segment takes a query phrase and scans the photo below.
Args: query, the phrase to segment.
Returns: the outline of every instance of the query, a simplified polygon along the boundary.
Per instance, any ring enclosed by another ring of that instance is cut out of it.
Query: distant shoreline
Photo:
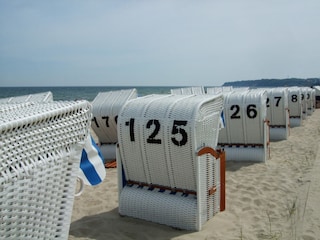
[[[250,80],[245,80],[228,82],[224,83],[223,86],[244,87],[253,87],[257,88],[264,87],[289,87],[293,86],[304,87],[310,87],[320,85],[320,78],[309,78],[305,79],[299,78],[287,78],[283,79],[270,79]]]

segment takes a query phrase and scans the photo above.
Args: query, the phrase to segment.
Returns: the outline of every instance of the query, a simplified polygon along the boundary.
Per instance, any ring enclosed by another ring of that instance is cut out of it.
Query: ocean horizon
[[[56,101],[65,100],[63,101],[74,100],[85,100],[92,101],[97,96],[99,92],[115,91],[135,88],[137,91],[139,96],[143,96],[151,94],[169,94],[171,89],[185,87],[183,86],[77,86],[52,86],[54,87],[46,86],[39,86],[35,87],[0,87],[0,98],[7,98],[11,97],[27,95],[45,92],[51,91],[53,95],[53,99]]]

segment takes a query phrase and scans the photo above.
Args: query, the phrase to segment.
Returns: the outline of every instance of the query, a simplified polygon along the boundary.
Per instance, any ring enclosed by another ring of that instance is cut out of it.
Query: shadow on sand
[[[186,234],[192,233],[192,231],[181,230],[177,229],[167,226],[138,219],[133,218],[125,216],[120,216],[118,212],[118,208],[113,209],[113,210],[99,214],[85,217],[73,222],[70,227],[69,235],[78,238],[93,239],[97,240],[114,239],[128,240],[135,239],[139,240],[154,239],[169,239]]]

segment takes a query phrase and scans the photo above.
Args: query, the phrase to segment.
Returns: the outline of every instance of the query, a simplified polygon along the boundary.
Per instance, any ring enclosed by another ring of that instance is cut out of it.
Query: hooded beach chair
[[[302,113],[302,118],[303,120],[307,118],[308,103],[309,99],[308,88],[306,87],[300,87],[301,89],[301,97]]]
[[[0,104],[0,215],[0,239],[67,239],[68,237],[77,178],[79,170],[80,159],[85,140],[89,134],[89,129],[91,121],[91,105],[86,101],[79,101],[75,102],[61,102],[37,103],[31,102],[16,104]]]
[[[194,94],[199,95],[205,94],[205,91],[203,86],[193,86],[195,87],[191,87],[175,88],[170,90],[171,94],[184,95],[190,95]]]
[[[290,115],[288,105],[288,88],[282,88],[266,88],[267,94],[267,119],[269,120],[270,136],[270,141],[274,141],[285,140],[288,138],[290,129],[290,122],[289,117]]]
[[[163,224],[182,229],[193,230],[200,230],[205,223],[217,213],[224,210],[225,194],[224,176],[225,172],[224,157],[223,151],[216,150],[223,100],[222,96],[190,95],[149,95],[128,101],[120,111],[118,119],[118,135],[119,139],[117,151],[118,174],[119,180],[119,214]]]
[[[28,102],[35,102],[40,103],[49,102],[53,102],[53,96],[51,92],[49,90],[48,92],[44,92],[32,94],[25,95],[12,97],[6,98],[0,98],[0,104],[4,104],[11,103],[9,104]]]
[[[289,115],[289,119],[290,127],[296,127],[301,125],[303,117],[301,116],[303,115],[302,110],[302,91],[300,87],[289,87],[288,90],[288,103]]]
[[[306,88],[306,97],[305,95],[306,101],[306,109],[307,107],[306,111],[308,116],[312,115],[312,114],[314,110],[315,94],[315,90],[311,88]]]
[[[224,117],[225,127],[220,130],[218,144],[226,153],[226,160],[241,161],[248,161],[265,162],[268,156],[269,148],[269,131],[268,122],[266,118],[266,107],[267,95],[266,91],[257,89],[257,90],[234,91],[224,94]]]
[[[213,95],[218,94],[225,93],[233,91],[233,87],[231,86],[223,86],[221,87],[207,87],[206,89],[206,93],[209,94]]]
[[[100,148],[102,154],[105,161],[109,162],[116,159],[116,143],[118,142],[117,129],[117,120],[119,112],[122,107],[128,100],[132,99],[137,98],[137,89],[129,89],[127,90],[123,90],[104,92],[100,92],[95,98],[92,103],[92,111],[93,115],[92,124],[92,128],[99,140]]]

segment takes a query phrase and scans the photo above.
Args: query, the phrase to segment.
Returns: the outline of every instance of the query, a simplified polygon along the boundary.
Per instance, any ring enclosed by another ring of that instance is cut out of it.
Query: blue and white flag
[[[225,120],[224,113],[222,110],[220,117],[220,123],[219,126],[220,124],[220,129],[225,128]]]
[[[89,185],[96,185],[102,182],[106,175],[105,165],[104,164],[104,160],[100,151],[98,147],[95,142],[91,136],[88,136],[85,142],[85,144],[84,149],[83,149],[81,158],[80,167],[79,178],[81,178],[84,182],[84,184]]]

